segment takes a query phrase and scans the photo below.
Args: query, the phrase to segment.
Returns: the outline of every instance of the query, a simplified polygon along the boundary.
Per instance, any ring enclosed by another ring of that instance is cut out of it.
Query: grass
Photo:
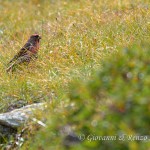
[[[130,0],[122,1],[118,0],[112,1],[108,0],[104,2],[97,0],[92,1],[90,0],[82,0],[76,1],[72,0],[52,1],[45,0],[43,1],[37,0],[11,1],[7,0],[2,2],[1,1],[0,10],[0,71],[0,112],[7,112],[10,106],[16,104],[21,101],[22,105],[45,101],[48,102],[58,99],[57,104],[54,104],[53,108],[60,106],[62,110],[65,103],[68,103],[67,100],[63,102],[61,100],[65,98],[65,94],[69,92],[69,83],[74,80],[81,80],[85,81],[91,78],[96,70],[102,68],[101,61],[112,55],[116,54],[122,48],[131,46],[134,42],[140,44],[142,40],[149,41],[150,39],[149,35],[150,33],[149,1],[138,0],[134,1]],[[20,71],[18,71],[13,74],[7,74],[5,70],[7,65],[6,65],[13,56],[23,45],[31,34],[36,32],[39,33],[42,37],[38,60],[30,64],[29,67],[25,67]]]

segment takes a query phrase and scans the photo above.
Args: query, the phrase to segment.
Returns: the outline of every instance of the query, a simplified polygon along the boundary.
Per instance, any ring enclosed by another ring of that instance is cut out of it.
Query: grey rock
[[[69,125],[65,125],[67,126],[63,126],[60,130],[60,134],[64,137],[63,140],[63,145],[67,148],[68,146],[68,148],[72,146],[74,146],[80,143],[81,141],[79,137],[77,135],[73,130],[71,126]]]
[[[0,125],[6,126],[8,127],[15,128],[19,127],[23,124],[28,121],[28,120],[32,115],[35,110],[44,110],[46,106],[46,104],[44,103],[38,103],[34,104],[28,105],[27,106],[17,109],[13,110],[13,111],[1,114],[0,115]]]

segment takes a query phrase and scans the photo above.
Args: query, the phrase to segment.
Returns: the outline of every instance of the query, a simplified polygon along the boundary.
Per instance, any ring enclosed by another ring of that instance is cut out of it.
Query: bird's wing
[[[8,72],[13,71],[14,67],[20,64],[25,62],[29,63],[31,59],[31,57],[27,55],[25,55],[20,57],[18,59],[12,63],[11,64],[6,70]]]
[[[13,58],[14,59],[11,59],[9,63],[7,64],[9,64],[20,57],[25,55],[30,48],[31,48],[32,44],[29,42],[27,42],[20,50]]]
[[[28,41],[21,49],[22,50],[29,50],[31,46],[32,47],[33,46],[31,42]]]

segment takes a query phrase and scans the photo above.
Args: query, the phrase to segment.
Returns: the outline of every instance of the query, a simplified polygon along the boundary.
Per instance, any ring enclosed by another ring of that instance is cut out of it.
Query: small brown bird
[[[7,72],[12,71],[13,71],[13,70],[16,65],[20,65],[22,63],[29,63],[32,59],[37,58],[37,55],[39,47],[41,36],[37,34],[33,34],[33,36],[32,34],[27,42],[20,50],[13,58],[8,64],[10,64],[10,65],[6,70]]]

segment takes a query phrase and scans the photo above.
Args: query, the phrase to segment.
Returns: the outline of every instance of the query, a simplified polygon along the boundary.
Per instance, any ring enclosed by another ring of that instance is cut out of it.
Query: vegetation
[[[1,113],[8,111],[11,107],[16,108],[37,102],[47,102],[48,107],[45,113],[38,112],[37,117],[43,115],[43,119],[46,120],[47,128],[37,128],[35,124],[29,124],[29,132],[25,137],[26,140],[21,149],[73,149],[107,149],[111,146],[111,149],[130,149],[132,150],[149,148],[149,141],[129,140],[127,136],[131,135],[135,136],[138,135],[142,136],[150,134],[149,126],[150,122],[149,93],[150,79],[149,75],[150,71],[149,61],[150,33],[149,0],[138,0],[134,1],[130,0],[123,1],[117,0],[113,1],[85,0],[76,1],[72,0],[52,1],[45,0],[43,1],[37,0],[11,1],[7,0],[0,3],[0,17],[1,21],[0,26],[0,35],[1,39],[0,48],[0,89]],[[42,35],[42,40],[38,60],[32,63],[27,67],[24,66],[21,70],[11,74],[5,73],[6,65],[12,57],[22,46],[31,34],[37,32]],[[81,142],[77,142],[73,144],[65,144],[66,135],[61,133],[62,127],[68,126],[78,136],[85,135],[85,139]],[[88,140],[88,135],[101,136],[117,136],[117,140]],[[126,140],[119,140],[119,136],[126,134]]]

